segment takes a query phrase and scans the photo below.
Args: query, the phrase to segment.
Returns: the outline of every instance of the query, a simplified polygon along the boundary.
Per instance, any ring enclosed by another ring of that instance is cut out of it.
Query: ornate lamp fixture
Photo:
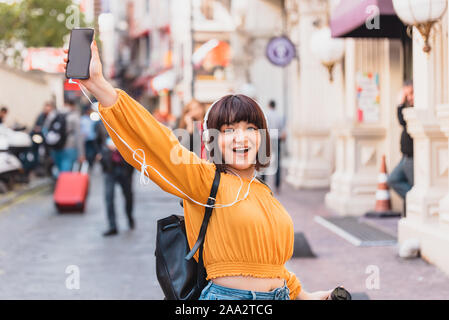
[[[337,62],[343,58],[345,50],[345,43],[343,39],[332,38],[330,28],[326,26],[318,30],[312,35],[311,42],[311,47],[312,53],[316,55],[324,66],[328,69],[329,73],[329,81],[333,83],[333,70]]]
[[[411,27],[415,27],[423,37],[424,43],[423,51],[427,53],[431,51],[431,47],[429,43],[430,33],[432,30],[435,23],[439,21],[444,14],[447,8],[447,0],[393,0],[393,6],[398,16],[402,21],[405,24]]]

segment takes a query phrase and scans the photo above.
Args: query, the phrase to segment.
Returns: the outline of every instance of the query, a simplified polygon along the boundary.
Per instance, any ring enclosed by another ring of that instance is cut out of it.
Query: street
[[[154,259],[156,219],[172,213],[180,213],[181,208],[175,198],[161,191],[153,184],[144,187],[136,183],[135,202],[136,230],[132,232],[127,230],[125,214],[119,210],[123,207],[121,193],[117,192],[116,203],[117,215],[120,233],[117,237],[103,238],[102,233],[106,228],[105,206],[103,196],[103,182],[100,168],[98,165],[91,181],[86,214],[57,214],[52,201],[51,191],[40,194],[0,212],[0,299],[161,299],[163,296],[156,279]],[[79,289],[70,290],[66,288],[66,279],[71,275],[66,273],[66,268],[72,265],[79,267],[80,283]],[[138,181],[137,171],[134,177]]]
[[[114,237],[103,238],[102,233],[106,228],[105,205],[103,198],[103,181],[100,167],[96,166],[92,175],[86,214],[57,214],[53,204],[50,189],[24,199],[0,211],[0,299],[164,299],[156,278],[154,253],[157,219],[172,214],[180,214],[182,209],[177,198],[162,191],[153,183],[145,186],[140,186],[138,172],[134,173],[136,230],[129,232],[123,208],[123,198],[121,192],[116,193],[116,206],[120,234]],[[295,273],[308,291],[323,290],[342,285],[357,296],[372,299],[444,299],[449,297],[449,277],[437,268],[421,259],[403,260],[397,257],[397,247],[356,247],[316,223],[313,219],[315,215],[328,216],[332,214],[324,207],[323,200],[326,190],[296,191],[284,183],[282,192],[278,197],[293,218],[295,230],[304,232],[317,258],[305,259],[292,259],[287,264],[287,268]],[[79,272],[79,289],[70,288],[70,279],[73,275],[74,266]],[[370,266],[378,266],[378,282],[370,286],[367,282],[372,274]],[[386,225],[394,225],[394,222],[382,222]]]

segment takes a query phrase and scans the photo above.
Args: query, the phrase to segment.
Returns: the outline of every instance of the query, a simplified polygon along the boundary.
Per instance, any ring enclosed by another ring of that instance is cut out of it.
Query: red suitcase
[[[89,175],[83,170],[80,172],[62,172],[58,177],[55,188],[54,195],[54,202],[58,211],[61,212],[84,212],[88,192],[89,182]]]

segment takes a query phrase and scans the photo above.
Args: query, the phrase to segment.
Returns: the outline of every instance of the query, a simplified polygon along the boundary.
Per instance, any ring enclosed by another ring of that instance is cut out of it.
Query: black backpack
[[[67,113],[58,113],[55,117],[51,122],[47,132],[45,136],[45,142],[47,146],[56,150],[64,148],[68,136],[67,129]]]
[[[206,277],[207,276],[203,261],[203,246],[209,220],[214,208],[206,207],[203,220],[197,240],[191,251],[189,248],[185,227],[184,216],[173,215],[157,221],[156,260],[156,270],[158,281],[164,293],[166,300],[194,300],[199,298],[202,291],[207,284]],[[215,199],[220,181],[220,172],[216,168],[215,175],[207,205],[214,205]],[[199,257],[198,264],[193,257],[197,250],[199,250]]]

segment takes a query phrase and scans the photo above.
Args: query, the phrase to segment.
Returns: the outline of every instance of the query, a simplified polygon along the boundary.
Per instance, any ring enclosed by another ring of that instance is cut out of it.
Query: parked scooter
[[[10,157],[7,157],[10,164],[15,164],[19,161],[19,168],[15,168],[12,172],[6,174],[6,178],[8,187],[12,188],[14,182],[28,182],[28,174],[26,165],[30,162],[30,154],[32,143],[31,139],[28,133],[19,131],[15,131],[4,126],[5,125],[0,125],[0,136],[3,140],[3,153],[5,150]]]
[[[0,135],[0,193],[4,193],[13,188],[16,178],[22,170],[22,165],[19,159],[15,156],[9,152],[9,146],[6,135]]]

